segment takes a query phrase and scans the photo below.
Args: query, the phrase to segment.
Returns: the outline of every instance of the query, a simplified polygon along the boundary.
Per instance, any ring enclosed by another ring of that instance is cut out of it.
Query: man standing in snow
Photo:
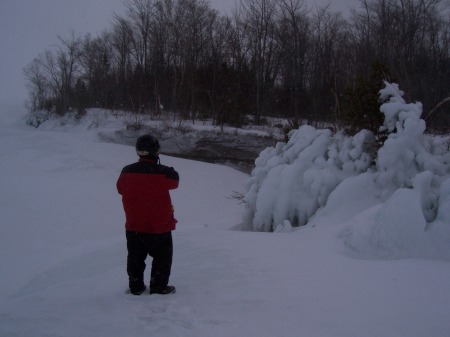
[[[140,161],[124,167],[117,182],[117,189],[121,195],[126,218],[126,234],[128,254],[127,261],[127,271],[129,278],[129,284],[130,292],[134,295],[139,295],[146,290],[144,279],[145,261],[148,255],[153,257],[150,284],[150,294],[170,294],[175,293],[175,287],[168,285],[172,262],[173,248],[171,231],[175,229],[177,221],[174,216],[169,190],[177,188],[179,183],[179,175],[174,169],[160,164],[159,157],[160,146],[158,140],[150,135],[143,135],[136,141],[136,150]]]

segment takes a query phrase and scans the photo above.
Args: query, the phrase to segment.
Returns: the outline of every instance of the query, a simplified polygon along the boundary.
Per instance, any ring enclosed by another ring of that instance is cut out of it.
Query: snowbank
[[[247,183],[247,191],[245,195],[246,207],[244,218],[244,229],[259,231],[281,231],[285,228],[322,223],[321,218],[333,216],[332,222],[347,225],[341,236],[347,247],[358,256],[368,258],[396,258],[415,257],[450,258],[450,196],[450,168],[449,137],[436,137],[425,134],[426,124],[421,118],[422,107],[420,103],[406,104],[397,85],[386,83],[386,87],[380,91],[380,98],[384,102],[379,110],[385,115],[384,125],[379,130],[388,132],[388,138],[378,152],[376,158],[372,158],[369,151],[375,139],[371,132],[364,130],[352,137],[337,133],[333,135],[330,130],[318,130],[310,126],[303,126],[291,133],[287,144],[280,143],[263,151],[255,163],[255,168]]]
[[[311,216],[321,207],[325,206],[328,196],[345,178],[367,171],[373,159],[365,150],[365,146],[373,137],[370,132],[363,130],[353,138],[347,137],[340,133],[333,135],[330,130],[317,130],[310,126],[305,125],[290,134],[290,138],[288,144],[278,143],[276,147],[265,149],[255,163],[256,166],[248,183],[245,200],[248,207],[245,217],[246,229],[269,231],[286,220],[290,221],[294,227],[306,224]]]

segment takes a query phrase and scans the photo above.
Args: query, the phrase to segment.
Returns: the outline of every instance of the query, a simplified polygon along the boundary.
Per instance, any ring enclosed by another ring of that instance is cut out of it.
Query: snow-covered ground
[[[230,197],[236,191],[243,193],[249,176],[227,167],[167,157],[161,157],[162,163],[175,167],[180,174],[180,188],[171,192],[179,225],[174,234],[174,260],[171,283],[177,287],[177,293],[171,296],[143,295],[137,297],[126,294],[127,284],[123,210],[114,185],[122,167],[136,159],[133,147],[97,141],[98,129],[83,126],[62,128],[30,128],[18,120],[18,109],[4,109],[0,112],[0,205],[1,215],[0,238],[0,336],[78,336],[139,337],[143,336],[268,337],[444,337],[450,335],[450,262],[447,258],[433,259],[362,259],[349,248],[348,239],[360,244],[356,236],[348,234],[356,223],[373,223],[377,207],[367,210],[362,192],[351,196],[357,202],[351,219],[332,203],[312,224],[299,230],[274,233],[243,232],[235,229],[242,221],[245,207]]]

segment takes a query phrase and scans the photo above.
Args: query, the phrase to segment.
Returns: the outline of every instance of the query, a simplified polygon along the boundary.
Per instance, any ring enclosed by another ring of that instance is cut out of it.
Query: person
[[[161,165],[159,157],[160,145],[158,140],[151,135],[143,135],[138,138],[136,144],[136,151],[139,158],[138,162],[125,166],[122,170],[117,182],[118,193],[122,195],[122,200],[126,221],[126,237],[128,254],[127,259],[127,272],[129,280],[129,288],[132,295],[141,295],[146,289],[144,281],[145,261],[148,255],[153,258],[152,262],[150,284],[150,294],[170,294],[175,293],[175,287],[168,285],[172,263],[173,249],[172,232],[175,228],[177,221],[174,216],[174,212],[169,191],[178,188],[179,182],[179,175],[173,168]]]

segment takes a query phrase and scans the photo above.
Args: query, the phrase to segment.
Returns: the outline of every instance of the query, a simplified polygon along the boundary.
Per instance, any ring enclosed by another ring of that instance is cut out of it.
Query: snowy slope
[[[29,128],[18,122],[10,110],[2,109],[0,116],[0,203],[1,215],[0,238],[0,336],[130,336],[179,336],[291,337],[431,336],[442,337],[450,335],[450,294],[448,287],[450,264],[447,260],[410,259],[384,260],[353,259],[342,234],[351,227],[339,210],[331,207],[311,226],[289,233],[265,233],[243,232],[229,229],[242,222],[243,206],[229,198],[235,190],[243,193],[247,175],[226,167],[166,157],[161,157],[162,163],[175,167],[181,175],[180,187],[172,195],[179,224],[174,234],[175,253],[171,281],[177,288],[177,294],[165,297],[145,295],[137,297],[126,294],[127,278],[125,269],[126,253],[121,202],[114,184],[122,167],[136,159],[131,147],[97,142],[92,132],[82,128],[55,131]],[[372,222],[376,208],[357,214],[358,222]]]

